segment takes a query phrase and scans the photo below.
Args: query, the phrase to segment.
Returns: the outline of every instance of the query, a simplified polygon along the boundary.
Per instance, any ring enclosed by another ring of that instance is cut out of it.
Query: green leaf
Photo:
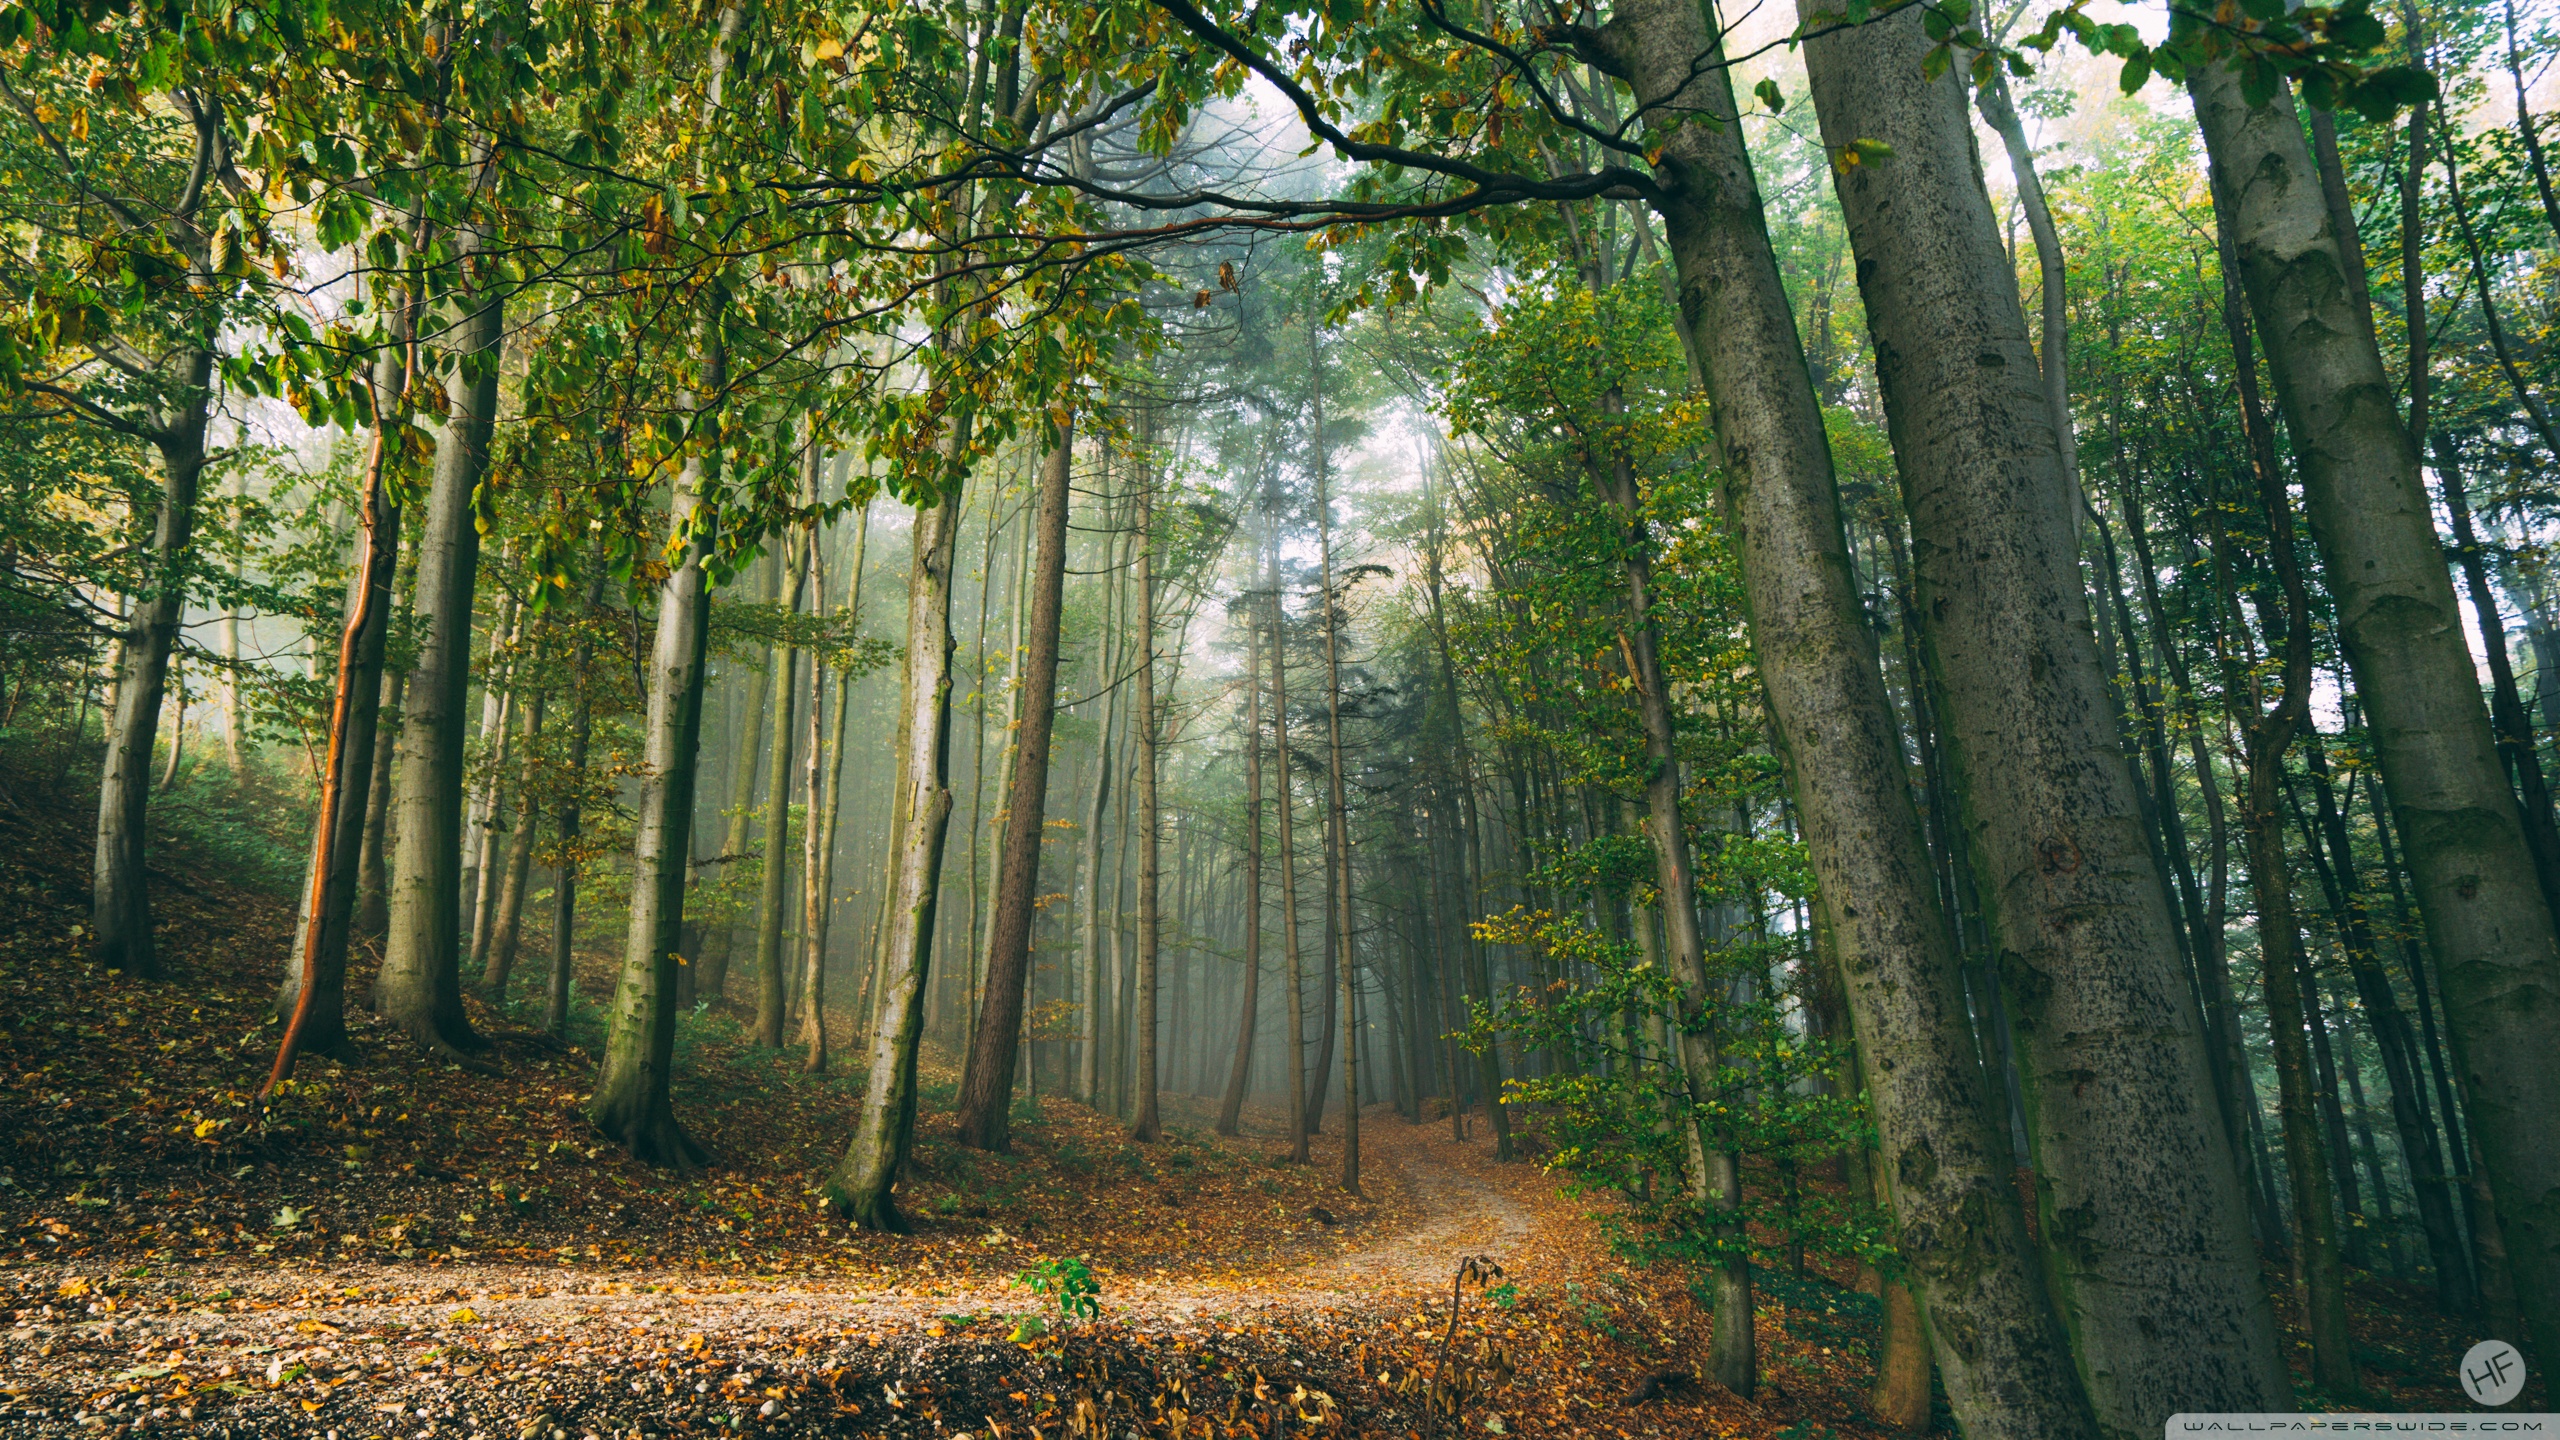
[[[1762,78],[1754,88],[1754,94],[1768,110],[1772,114],[1782,113],[1785,101],[1782,91],[1774,79]]]
[[[2130,95],[2140,90],[2150,77],[2152,69],[2152,62],[2149,53],[2142,53],[2128,58],[2120,74],[2119,83],[2122,92]]]

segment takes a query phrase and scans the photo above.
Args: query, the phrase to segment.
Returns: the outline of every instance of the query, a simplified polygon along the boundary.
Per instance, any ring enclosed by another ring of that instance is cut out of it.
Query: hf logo
[[[2522,1391],[2526,1378],[2526,1368],[2522,1356],[2514,1346],[2502,1340],[2488,1340],[2471,1347],[2460,1362],[2459,1377],[2463,1389],[2474,1402],[2486,1406],[2501,1406],[2514,1399]]]

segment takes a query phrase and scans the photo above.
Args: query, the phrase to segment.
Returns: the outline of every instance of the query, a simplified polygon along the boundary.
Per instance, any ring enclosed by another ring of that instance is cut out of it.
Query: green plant
[[[1018,1273],[1015,1283],[1025,1286],[1036,1295],[1054,1302],[1061,1323],[1098,1318],[1100,1286],[1084,1257],[1063,1257],[1044,1260]]]

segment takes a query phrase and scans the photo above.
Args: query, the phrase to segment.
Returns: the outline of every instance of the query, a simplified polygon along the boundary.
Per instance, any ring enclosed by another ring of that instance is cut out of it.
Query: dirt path
[[[1006,1330],[1037,1303],[1021,1290],[980,1275],[945,1279],[922,1259],[914,1273],[711,1278],[698,1272],[588,1271],[517,1264],[216,1266],[170,1269],[103,1295],[87,1280],[19,1271],[14,1326],[0,1337],[0,1434],[137,1433],[392,1435],[654,1436],[751,1419],[783,1433],[876,1415],[849,1433],[893,1434],[901,1384],[945,1394],[1021,1360]],[[1456,1263],[1481,1253],[1512,1272],[1537,1263],[1531,1251],[1590,1246],[1532,1208],[1553,1184],[1528,1166],[1493,1168],[1440,1133],[1382,1118],[1366,1135],[1373,1193],[1394,1192],[1379,1224],[1320,1242],[1279,1274],[1187,1265],[1178,1245],[1144,1275],[1105,1272],[1104,1319],[1125,1330],[1278,1374],[1309,1373],[1304,1331],[1339,1336],[1445,1295]],[[858,1369],[879,1376],[880,1405],[810,1404],[812,1377]],[[1032,1251],[992,1227],[981,1243]]]

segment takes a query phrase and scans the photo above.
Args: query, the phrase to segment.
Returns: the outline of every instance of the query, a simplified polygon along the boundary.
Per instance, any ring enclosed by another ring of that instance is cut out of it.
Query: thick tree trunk
[[[1870,137],[1892,145],[1891,160],[1837,169],[1911,526],[1920,613],[1942,691],[1950,762],[2020,1044],[2048,1270],[2101,1425],[2119,1436],[2152,1433],[2177,1410],[2279,1408],[2290,1392],[2235,1165],[2217,1113],[2201,1018],[2181,969],[2177,937],[2095,642],[2076,553],[2079,504],[1980,171],[1960,78],[1923,79],[1923,17],[1915,12],[1808,43],[1807,60],[1826,143],[1837,151]]]
[[[947,486],[935,504],[917,510],[908,593],[903,738],[898,772],[900,824],[895,882],[888,899],[883,976],[857,1133],[824,1189],[836,1214],[868,1229],[905,1233],[909,1226],[892,1199],[892,1190],[912,1145],[924,992],[930,976],[943,855],[951,806],[949,786],[953,572],[963,507],[962,475],[955,458]]]
[[[1264,845],[1263,824],[1261,625],[1248,608],[1246,616],[1248,651],[1244,681],[1247,694],[1247,721],[1244,752],[1246,774],[1244,907],[1242,915],[1243,961],[1238,1026],[1215,1130],[1220,1135],[1239,1136],[1241,1109],[1249,1086],[1258,1024],[1262,930]]]
[[[1861,1050],[1869,1057],[1880,1136],[1899,1180],[1892,1193],[1902,1249],[1939,1332],[1949,1395],[1960,1422],[1973,1437],[2088,1437],[2096,1432],[2009,1180],[1918,823],[1889,706],[1843,537],[1824,429],[1774,258],[1725,70],[1697,62],[1721,57],[1701,10],[1680,0],[1621,4],[1594,57],[1632,82],[1639,103],[1702,114],[1713,122],[1672,130],[1658,168],[1685,329],[1707,388],[1726,471],[1726,522],[1742,555],[1753,635],[1831,927],[1838,938]]]
[[[209,347],[182,353],[166,420],[152,435],[161,481],[144,588],[131,599],[127,629],[119,636],[100,785],[93,876],[91,958],[100,969],[153,979],[163,974],[154,942],[146,868],[146,834],[154,752],[172,650],[184,615],[193,528],[203,471],[214,357]]]
[[[2290,92],[2251,108],[2226,67],[2195,66],[2188,77],[2213,167],[2224,177],[2244,279],[2300,465],[2310,525],[2335,597],[2339,629],[2404,843],[2430,947],[2438,959],[2469,1117],[2486,1165],[2535,1349],[2560,1355],[2560,1071],[2544,1062],[2547,1037],[2560,1027],[2560,952],[2513,796],[2502,771],[2409,435],[2394,412],[2376,345],[2351,308],[2337,236],[2331,234]]]
[[[1009,1116],[1028,986],[1054,719],[1072,469],[1072,420],[1061,426],[1041,472],[1034,535],[1036,559],[1029,592],[1028,634],[1017,697],[1018,722],[985,965],[986,984],[971,1047],[956,1133],[963,1144],[1000,1152],[1009,1150]]]
[[[420,539],[413,612],[424,634],[405,702],[393,805],[398,816],[385,957],[371,1001],[376,1014],[430,1051],[456,1057],[486,1045],[470,1028],[460,997],[465,710],[470,682],[473,599],[480,544],[474,496],[485,474],[499,396],[503,303],[491,272],[467,295],[451,341],[458,360],[446,382],[448,414],[439,438]],[[466,253],[465,268],[478,268],[477,258]]]
[[[709,590],[705,564],[713,549],[718,513],[704,498],[716,481],[720,456],[712,450],[688,458],[678,476],[670,508],[672,538],[683,546],[680,561],[661,584],[643,735],[645,770],[635,817],[631,916],[599,1078],[586,1112],[596,1128],[642,1163],[690,1171],[709,1156],[685,1131],[673,1112],[670,1089],[676,1019],[676,996],[705,680]],[[703,326],[708,339],[699,394],[717,398],[725,383],[725,360],[714,323]],[[734,35],[737,11],[724,14],[724,38]]]

